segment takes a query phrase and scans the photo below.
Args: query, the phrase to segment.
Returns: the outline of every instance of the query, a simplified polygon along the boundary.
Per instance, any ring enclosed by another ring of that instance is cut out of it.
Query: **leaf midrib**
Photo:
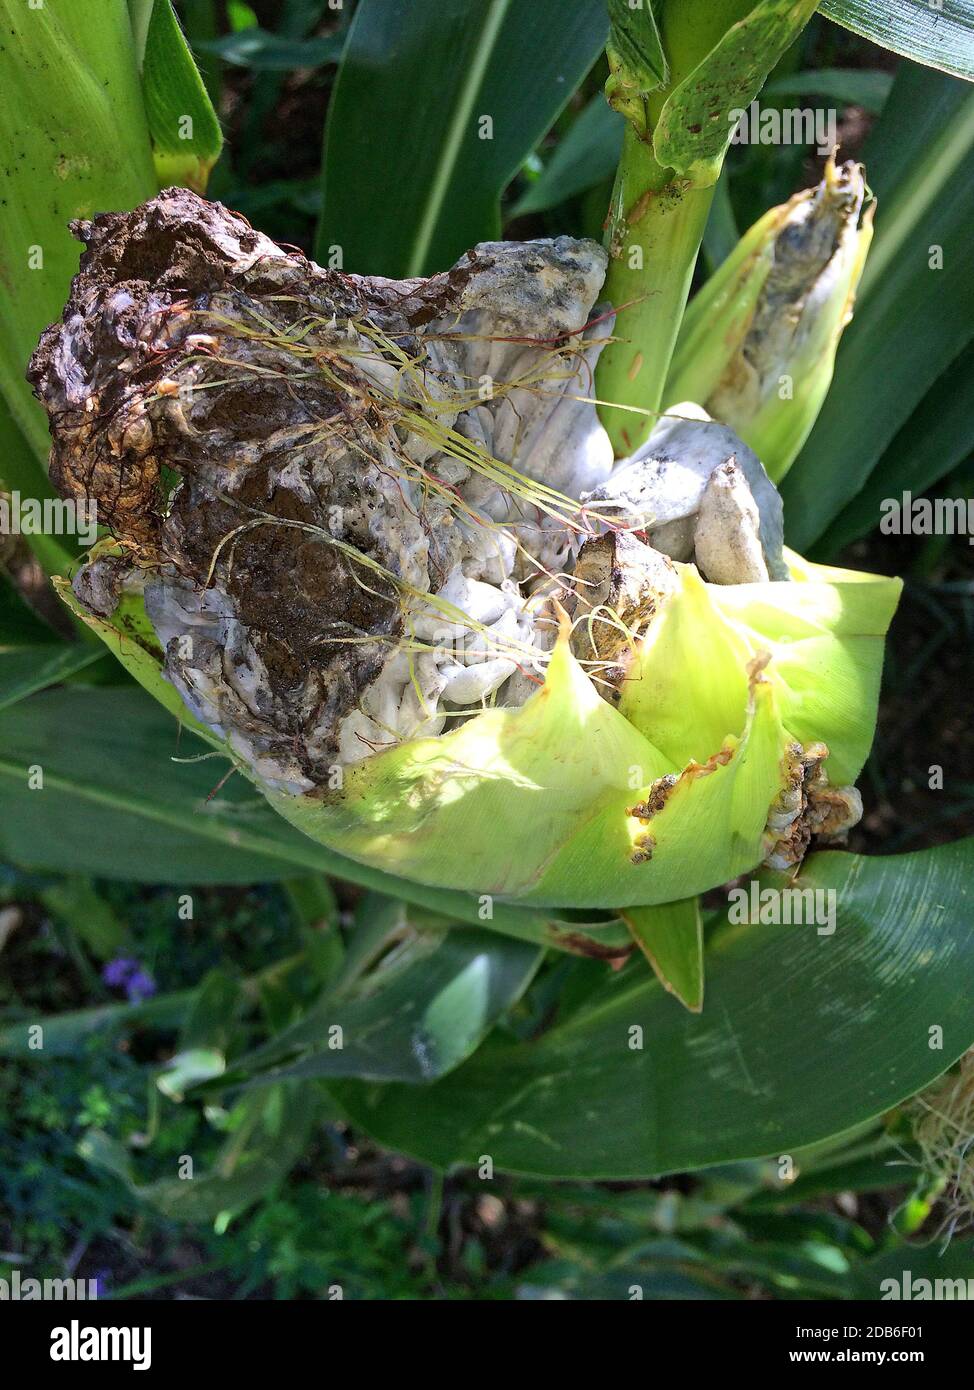
[[[422,275],[464,139],[466,127],[471,115],[476,97],[481,88],[510,6],[510,0],[491,0],[481,26],[474,61],[468,70],[443,141],[422,217],[416,230],[404,273],[407,278]]]

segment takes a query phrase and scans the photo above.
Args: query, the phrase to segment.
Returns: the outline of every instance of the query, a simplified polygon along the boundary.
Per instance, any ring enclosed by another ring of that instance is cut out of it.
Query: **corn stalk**
[[[601,356],[597,378],[603,420],[618,455],[631,453],[647,436],[657,413],[715,187],[735,124],[733,113],[744,109],[761,88],[766,76],[814,13],[814,0],[611,0],[609,8],[613,23],[608,52],[612,75],[607,86],[608,100],[629,120],[608,218],[606,241],[610,259],[604,294],[617,307],[616,339]]]

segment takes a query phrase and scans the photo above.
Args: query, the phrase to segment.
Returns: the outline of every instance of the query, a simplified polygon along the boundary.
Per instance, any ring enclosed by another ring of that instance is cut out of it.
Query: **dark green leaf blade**
[[[950,1280],[950,1291],[940,1293],[941,1298],[968,1298],[974,1285],[974,1242],[969,1237],[960,1235],[948,1244],[938,1241],[925,1244],[901,1244],[855,1266],[853,1273],[853,1296],[863,1300],[877,1300],[885,1298],[911,1299],[929,1299],[933,1293],[932,1280]],[[921,1280],[932,1281],[925,1292]],[[959,1294],[955,1281],[961,1281]]]
[[[135,1003],[114,1003],[37,1018],[33,1011],[22,1021],[9,1022],[0,1027],[0,1057],[15,1057],[36,1062],[64,1056],[76,1056],[88,1037],[109,1035],[137,1027],[176,1028],[190,1012],[197,995],[193,989],[158,996]],[[39,1022],[43,1028],[43,1049],[37,1049],[33,1029]]]
[[[858,105],[873,114],[881,112],[893,86],[893,75],[881,70],[836,68],[821,69],[784,74],[767,82],[762,91],[762,97],[782,95],[824,97],[840,103]]]
[[[788,1153],[874,1117],[928,1084],[974,1042],[974,1025],[969,1002],[974,985],[974,839],[917,854],[873,859],[830,851],[807,860],[798,884],[804,888],[836,890],[836,932],[821,936],[815,926],[745,925],[723,928],[707,952],[708,1004],[699,1017],[674,1008],[657,982],[625,974],[607,983],[575,1017],[530,1043],[490,1040],[469,1062],[425,1092],[421,1111],[407,1089],[342,1083],[333,1090],[348,1114],[381,1142],[443,1166],[491,1155],[497,1168],[549,1177],[636,1178],[762,1155]],[[634,1028],[642,1029],[643,1048],[632,1046]],[[933,1045],[936,1027],[942,1029],[942,1050]]]
[[[61,642],[41,645],[30,648],[5,648],[0,644],[0,711],[12,706],[33,694],[59,682],[101,660],[105,652],[79,642]]]
[[[227,63],[259,72],[286,72],[298,69],[312,69],[339,61],[345,36],[337,34],[307,39],[290,39],[263,29],[259,26],[253,26],[198,45],[201,50],[220,58]]]
[[[277,878],[300,862],[301,837],[277,831],[277,818],[252,805],[256,794],[228,784],[207,808],[206,799],[227,769],[221,758],[181,765],[172,763],[171,757],[196,757],[206,746],[185,733],[180,741],[177,724],[140,691],[75,689],[47,692],[9,708],[0,715],[0,775],[6,811],[0,823],[0,858],[27,868],[168,883],[234,883]],[[26,770],[34,765],[43,771],[43,789],[30,789]]]
[[[703,929],[699,897],[656,906],[628,909],[621,913],[640,949],[647,958],[664,988],[675,995],[684,1006],[693,1012],[700,1012],[703,1006],[704,985]]]
[[[970,80],[974,79],[974,0],[948,0],[941,6],[930,4],[928,0],[822,0],[821,10],[829,18],[880,45],[914,61]]]
[[[323,176],[324,208],[316,242],[316,259],[328,265],[339,247],[346,271],[402,277],[446,269],[474,243],[500,235],[499,195],[566,104],[604,44],[608,23],[602,0],[579,0],[566,9],[561,0],[443,0],[418,7],[408,0],[361,0],[351,27],[335,88],[327,126]]]
[[[539,177],[525,192],[511,210],[510,217],[516,217],[552,208],[592,187],[613,174],[620,158],[624,118],[607,104],[600,93],[590,101],[558,145],[551,159]]]
[[[529,983],[542,957],[539,948],[482,931],[412,933],[395,952],[349,988],[326,994],[299,1023],[275,1036],[270,1045],[251,1057],[235,1061],[226,1079],[232,1084],[240,1077],[258,1076],[262,1083],[287,1078],[344,1077],[420,1084],[446,1074],[471,1055],[503,1013],[515,1003]]]
[[[882,503],[888,499],[899,501],[907,490],[916,498],[950,474],[974,451],[974,345],[970,343],[938,380],[892,441],[863,487],[833,521],[817,549],[825,559],[834,556],[843,546],[875,529],[883,513]]]
[[[0,649],[45,646],[58,643],[58,639],[53,629],[46,624],[25,601],[12,581],[0,570]]]

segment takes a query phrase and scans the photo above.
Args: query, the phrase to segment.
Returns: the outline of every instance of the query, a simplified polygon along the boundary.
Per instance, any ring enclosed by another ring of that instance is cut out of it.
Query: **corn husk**
[[[793,463],[816,420],[828,392],[840,337],[852,316],[855,295],[872,239],[873,204],[860,217],[866,193],[862,167],[850,162],[839,168],[830,158],[822,183],[768,212],[743,237],[737,247],[690,304],[677,343],[664,396],[667,405],[689,400],[700,403],[713,417],[726,423],[756,452],[774,482],[781,479]]]

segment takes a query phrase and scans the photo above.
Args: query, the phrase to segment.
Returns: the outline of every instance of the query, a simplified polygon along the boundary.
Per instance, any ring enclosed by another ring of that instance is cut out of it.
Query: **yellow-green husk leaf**
[[[669,757],[680,762],[705,755],[718,728],[739,726],[747,698],[747,666],[765,653],[769,658],[761,676],[775,689],[781,721],[788,737],[804,745],[824,741],[831,752],[825,768],[833,785],[854,783],[868,755],[874,734],[885,637],[903,586],[899,579],[810,564],[786,551],[792,582],[721,586],[704,583],[693,566],[679,566],[684,583],[650,627],[623,688],[619,711]]]
[[[874,204],[858,219],[865,186],[861,168],[850,163],[838,169],[830,159],[822,183],[770,210],[742,237],[736,248],[691,302],[680,329],[664,394],[666,407],[691,399],[732,428],[756,452],[772,480],[778,482],[792,465],[820,413],[830,385],[839,341],[849,320],[873,235]],[[816,250],[826,232],[832,249],[824,261]],[[777,248],[782,248],[784,270],[775,279]],[[799,254],[804,275],[796,272],[795,259]]]

